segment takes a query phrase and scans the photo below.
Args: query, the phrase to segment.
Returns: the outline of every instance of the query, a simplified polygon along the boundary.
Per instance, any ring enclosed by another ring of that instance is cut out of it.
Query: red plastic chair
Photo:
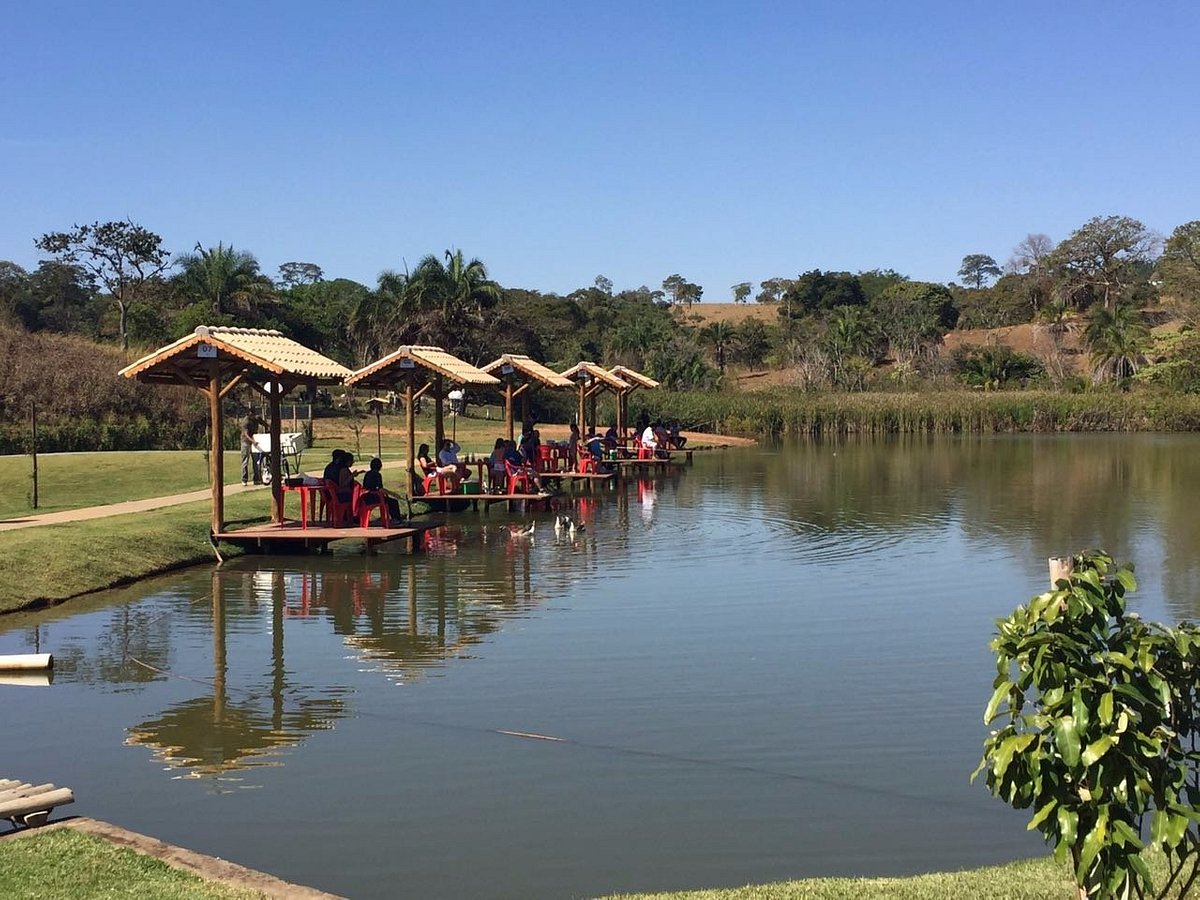
[[[451,476],[439,473],[435,470],[425,470],[423,485],[424,494],[448,495],[453,493],[453,481]],[[436,491],[431,490],[431,486],[436,486]]]
[[[515,466],[506,459],[505,466],[507,478],[507,493],[511,494],[526,493],[535,493],[532,473],[524,466]],[[517,490],[521,487],[525,490]]]
[[[326,479],[322,487],[319,516],[326,521],[328,525],[335,527],[353,523],[355,519],[354,512],[356,499],[361,488],[356,484],[353,492],[351,501],[347,503],[339,499],[336,484]]]
[[[636,458],[639,460],[651,460],[655,459],[655,448],[642,442],[640,438],[636,438],[635,443],[637,454]]]
[[[577,472],[581,474],[598,474],[597,462],[594,456],[587,450],[580,448],[577,452]]]
[[[368,528],[372,508],[378,508],[380,515],[380,525],[385,528],[390,527],[389,513],[386,498],[382,491],[364,491],[358,496],[357,517],[361,528]]]

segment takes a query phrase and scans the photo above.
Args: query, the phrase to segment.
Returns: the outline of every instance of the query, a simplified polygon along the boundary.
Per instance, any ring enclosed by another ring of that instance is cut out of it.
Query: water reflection
[[[253,574],[254,593],[245,594],[245,573],[216,570],[212,573],[211,614],[212,650],[212,678],[207,693],[176,702],[157,715],[128,729],[127,745],[148,747],[165,767],[198,778],[224,776],[233,771],[260,765],[278,765],[281,751],[304,740],[311,732],[333,728],[334,721],[345,713],[343,700],[336,696],[308,696],[303,684],[290,684],[285,659],[283,618],[286,605],[286,580],[283,572]],[[227,608],[260,603],[265,599],[271,612],[271,663],[269,684],[251,680],[229,688]],[[161,666],[127,653],[124,665],[162,677],[172,674]],[[263,574],[267,574],[268,597],[262,596]],[[201,680],[189,675],[189,683]]]

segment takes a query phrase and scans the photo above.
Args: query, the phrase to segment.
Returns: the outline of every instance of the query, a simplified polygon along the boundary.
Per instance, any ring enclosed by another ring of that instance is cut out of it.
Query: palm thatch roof
[[[199,326],[193,333],[161,348],[120,370],[121,375],[149,383],[206,385],[212,374],[214,360],[221,375],[255,368],[284,383],[338,384],[351,374],[347,367],[273,330],[212,326]]]
[[[403,346],[380,359],[350,374],[345,380],[346,386],[390,387],[408,373],[420,370],[431,375],[440,375],[456,383],[482,386],[500,384],[499,379],[437,347],[417,346]]]
[[[519,373],[525,380],[539,383],[548,388],[573,388],[573,382],[526,355],[506,354],[487,365],[482,367],[482,371],[495,375],[507,375],[512,372]],[[506,366],[510,368],[510,372],[505,371]]]
[[[630,385],[598,364],[586,361],[581,361],[575,366],[561,373],[562,377],[577,381],[581,373],[585,373],[601,385],[617,391],[622,391],[628,389]]]
[[[609,370],[610,373],[628,383],[633,387],[641,387],[649,389],[658,388],[661,383],[637,371],[622,365],[618,365]]]

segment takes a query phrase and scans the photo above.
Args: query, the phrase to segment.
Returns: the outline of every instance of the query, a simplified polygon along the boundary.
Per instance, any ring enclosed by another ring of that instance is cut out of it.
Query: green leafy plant
[[[1131,564],[1118,567],[1103,551],[1075,556],[1073,573],[998,623],[998,633],[990,645],[996,654],[998,674],[984,716],[985,723],[1005,722],[985,740],[983,759],[973,778],[986,769],[987,788],[1015,808],[1033,810],[1029,826],[1055,846],[1055,857],[1072,863],[1080,898],[1185,897],[1199,875],[1200,755],[1197,751],[1200,629],[1188,623],[1172,628],[1145,622],[1127,610],[1126,595],[1136,587]],[[1154,885],[1146,854],[1156,847],[1166,853],[1169,875],[1162,885]]]

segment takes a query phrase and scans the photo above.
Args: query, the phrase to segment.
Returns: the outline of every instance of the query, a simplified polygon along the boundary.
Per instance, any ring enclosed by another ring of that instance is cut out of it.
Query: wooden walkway
[[[57,788],[52,784],[33,785],[15,780],[0,778],[0,818],[7,818],[16,826],[34,827],[44,824],[54,808],[74,802],[73,792],[66,788]]]
[[[423,549],[424,535],[427,531],[445,525],[443,521],[417,523],[407,522],[402,526],[386,528],[379,526],[364,528],[353,526],[342,527],[312,526],[303,529],[298,521],[286,521],[281,525],[261,524],[214,534],[212,539],[249,548],[270,551],[289,549],[322,549],[334,541],[353,539],[364,540],[368,549],[378,544],[400,540],[408,540],[410,552],[418,552]]]

